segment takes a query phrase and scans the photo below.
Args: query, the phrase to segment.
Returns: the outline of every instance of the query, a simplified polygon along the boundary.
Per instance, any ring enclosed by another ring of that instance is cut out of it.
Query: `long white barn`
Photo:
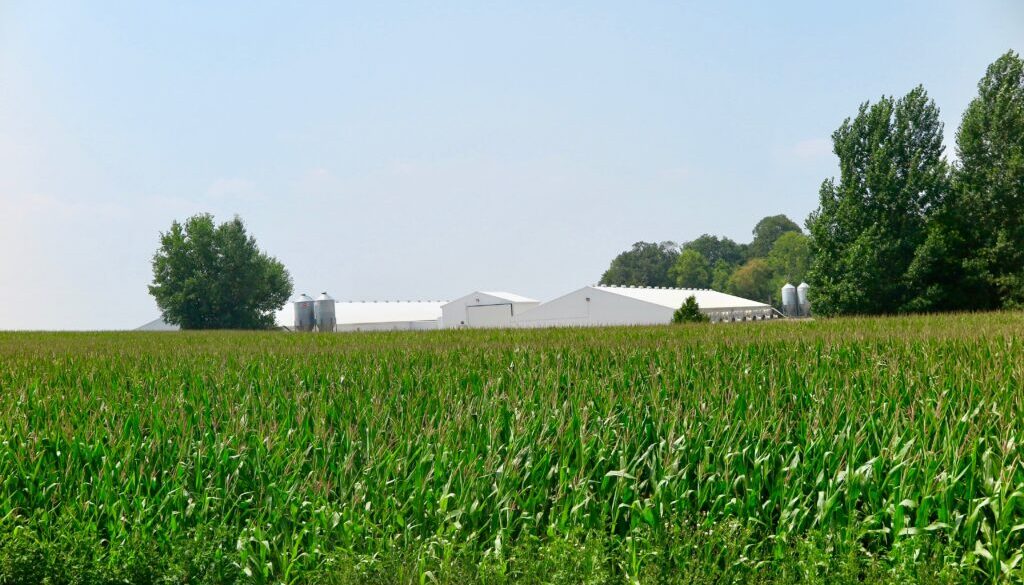
[[[423,330],[461,328],[566,327],[668,324],[673,314],[689,296],[694,296],[701,310],[714,322],[761,320],[779,316],[772,307],[766,304],[707,289],[690,289],[593,285],[584,287],[544,303],[534,299],[513,293],[476,291],[452,301],[342,301],[335,303],[336,331],[374,331]],[[276,313],[276,323],[285,330],[294,327],[294,307],[290,303]],[[179,329],[158,319],[142,326],[138,330],[165,331]]]
[[[545,303],[516,317],[513,322],[517,327],[599,326],[665,324],[671,322],[673,314],[690,296],[694,296],[702,312],[715,322],[769,319],[773,317],[773,308],[766,304],[707,289],[655,288],[649,287],[587,286]]]

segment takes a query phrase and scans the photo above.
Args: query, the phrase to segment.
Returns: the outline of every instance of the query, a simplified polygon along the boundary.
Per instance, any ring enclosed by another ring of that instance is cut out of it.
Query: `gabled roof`
[[[512,293],[500,291],[495,291],[491,292],[487,291],[480,291],[481,293],[509,301],[518,303],[523,302],[531,302],[535,303],[539,302],[538,300]]]
[[[161,316],[135,329],[137,331],[176,331],[181,330],[179,326],[167,323]]]
[[[500,291],[475,291],[465,295],[444,304],[450,304],[454,305],[479,303],[488,304],[523,303],[540,303],[535,299],[529,298],[524,296],[512,293]],[[481,297],[490,297],[485,299]],[[470,301],[465,304],[464,301]]]
[[[700,308],[704,310],[737,309],[761,309],[770,308],[767,304],[707,289],[660,288],[648,287],[605,286],[593,286],[594,289],[631,298],[674,309],[679,308],[689,296],[694,296]]]

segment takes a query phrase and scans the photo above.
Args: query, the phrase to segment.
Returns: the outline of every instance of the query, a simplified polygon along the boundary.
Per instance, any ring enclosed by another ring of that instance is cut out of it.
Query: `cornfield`
[[[1024,467],[1020,442],[1024,436],[1024,314],[990,314],[672,327],[353,334],[226,333],[3,333],[0,343],[0,583],[210,582],[298,583],[313,582],[816,582],[905,580],[996,583],[1024,581]]]

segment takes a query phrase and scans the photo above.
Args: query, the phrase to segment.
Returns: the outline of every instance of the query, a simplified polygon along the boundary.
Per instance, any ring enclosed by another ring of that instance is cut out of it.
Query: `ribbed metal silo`
[[[790,283],[786,283],[781,290],[781,294],[783,309],[783,313],[788,316],[796,316],[798,311],[797,294],[797,289]]]
[[[302,294],[293,302],[294,312],[294,330],[299,331],[308,332],[313,330],[314,326],[314,300],[306,294]]]
[[[334,332],[336,327],[335,300],[324,291],[313,303],[315,327],[315,331],[328,332]]]
[[[810,316],[810,305],[808,293],[809,289],[809,285],[805,282],[802,282],[797,288],[797,300],[801,316]]]

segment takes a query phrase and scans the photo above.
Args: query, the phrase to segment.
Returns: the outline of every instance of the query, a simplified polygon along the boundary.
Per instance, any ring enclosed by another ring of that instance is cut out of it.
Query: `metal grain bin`
[[[336,327],[335,300],[323,291],[320,296],[313,303],[315,327],[315,331],[328,332],[334,332]]]
[[[313,330],[314,326],[314,300],[306,294],[302,294],[293,302],[294,312],[294,330],[307,332]]]

